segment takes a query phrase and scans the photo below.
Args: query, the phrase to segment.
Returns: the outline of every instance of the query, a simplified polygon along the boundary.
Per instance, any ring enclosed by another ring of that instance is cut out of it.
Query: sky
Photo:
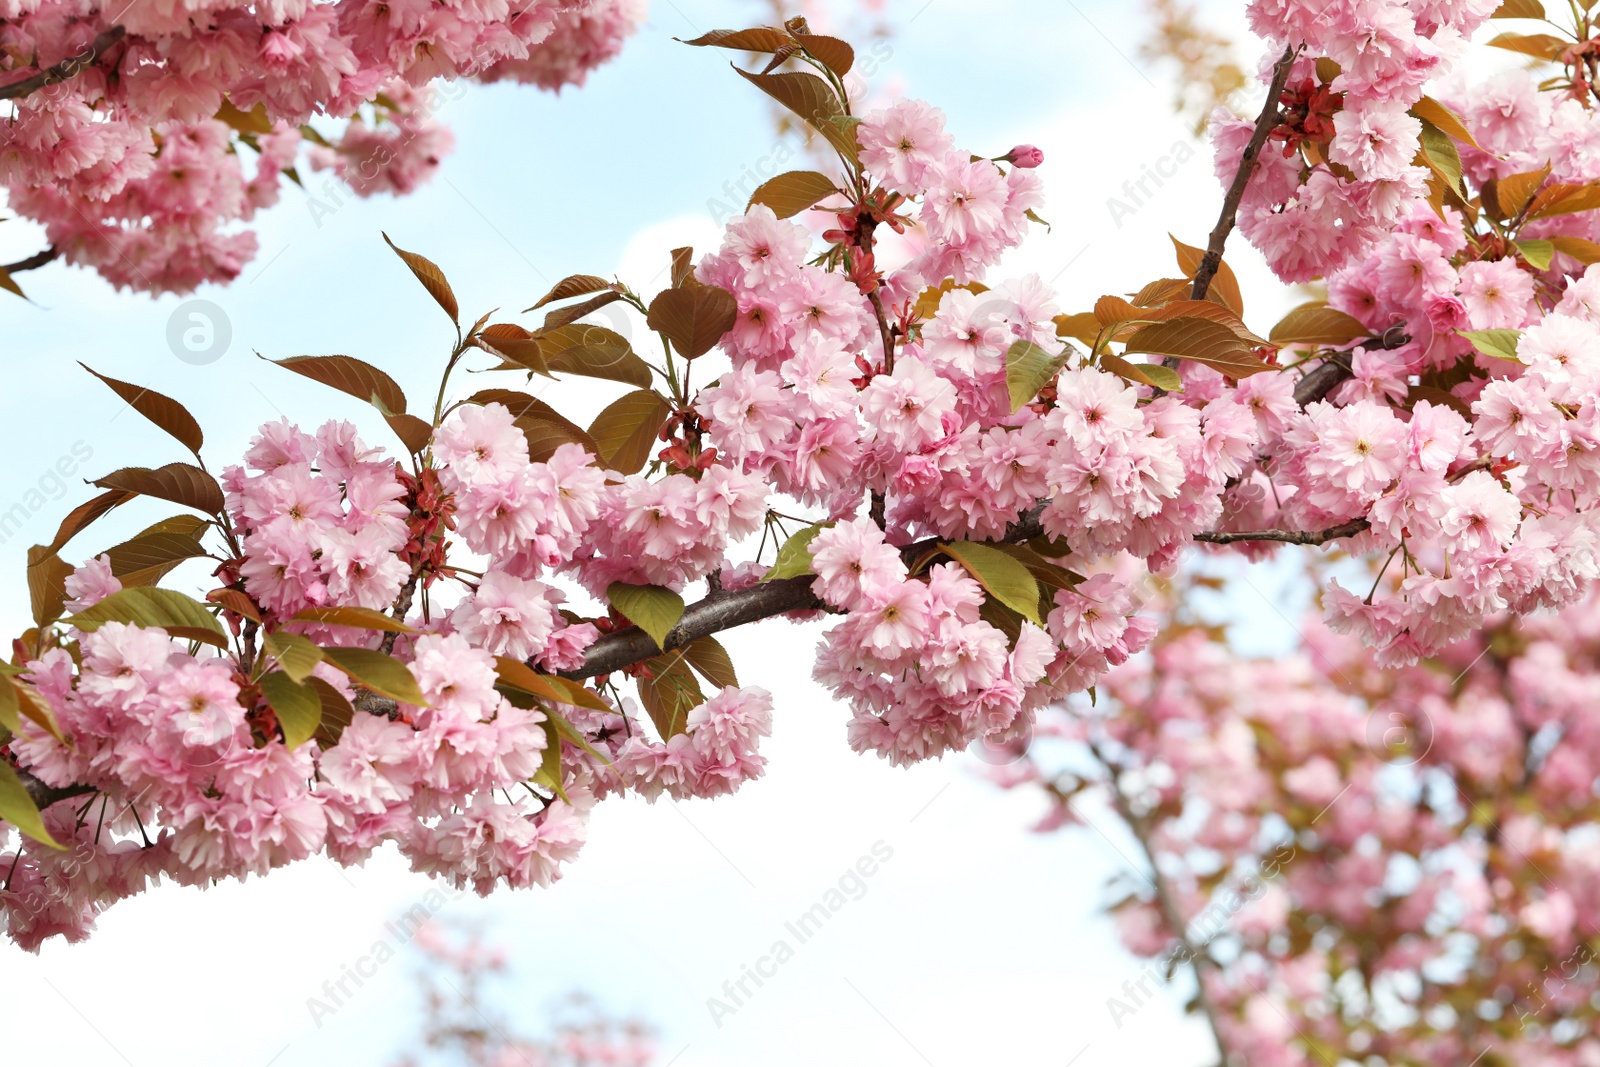
[[[682,804],[608,800],[595,811],[587,849],[555,888],[477,898],[445,892],[388,852],[350,871],[322,859],[204,891],[165,886],[111,908],[89,941],[30,954],[0,946],[0,998],[10,1019],[6,1056],[17,1061],[141,1067],[384,1065],[415,1033],[414,956],[385,925],[419,904],[442,919],[479,922],[509,948],[514,979],[500,1003],[533,1029],[547,1004],[574,988],[656,1024],[671,1067],[1012,1064],[1016,1065],[1204,1064],[1211,1050],[1204,1028],[1184,1016],[1182,979],[1116,1025],[1105,999],[1142,972],[1100,913],[1108,878],[1137,867],[1134,846],[1104,810],[1084,809],[1092,828],[1042,837],[1028,832],[1043,802],[989,786],[970,755],[902,770],[847,749],[844,712],[809,677],[816,631],[777,621],[725,635],[744,680],[771,689],[778,704],[767,775],[731,798]],[[713,247],[723,190],[798,164],[797,146],[777,139],[765,101],[726,67],[729,55],[673,41],[763,17],[755,0],[654,0],[648,22],[618,60],[559,97],[516,86],[472,87],[440,108],[459,144],[433,183],[406,199],[356,200],[315,178],[258,219],[261,253],[233,286],[151,301],[59,264],[22,276],[33,303],[0,303],[11,388],[0,393],[0,425],[11,459],[0,467],[0,513],[21,502],[33,515],[0,544],[0,619],[11,633],[26,627],[25,547],[50,538],[60,515],[93,492],[77,480],[181,458],[172,444],[77,366],[146,384],[185,402],[204,425],[214,468],[237,456],[262,421],[353,418],[369,441],[389,443],[386,429],[365,407],[259,360],[311,353],[349,353],[390,371],[420,409],[432,395],[454,331],[381,241],[380,230],[444,268],[469,319],[497,306],[513,317],[566,273],[616,273],[646,295],[661,286],[670,247]],[[988,156],[1029,141],[1046,151],[1044,229],[994,276],[1039,272],[1072,312],[1171,272],[1169,234],[1203,245],[1221,198],[1208,153],[1170,112],[1170,73],[1137,61],[1137,4],[1117,0],[891,0],[892,36],[875,50],[866,96],[915,95],[944,108],[958,142]],[[1294,593],[1280,568],[1252,571],[1234,607],[1258,649],[1282,648]],[[1254,302],[1247,317],[1259,332],[1296,301],[1237,240],[1228,255]],[[783,938],[796,950],[756,994],[715,1019],[706,1003]],[[785,929],[869,855],[876,871],[804,945]],[[227,347],[201,363],[168,336],[193,325],[186,299],[206,300]],[[381,944],[401,950],[329,1014],[308,1004]],[[72,547],[84,555],[165,515],[131,504]],[[563,410],[593,412],[608,387],[564,382],[543,395]],[[0,227],[0,263],[37,251],[40,234],[15,221]],[[1251,64],[1257,52],[1232,4],[1206,5]],[[1149,169],[1172,174],[1127,212],[1110,208]]]

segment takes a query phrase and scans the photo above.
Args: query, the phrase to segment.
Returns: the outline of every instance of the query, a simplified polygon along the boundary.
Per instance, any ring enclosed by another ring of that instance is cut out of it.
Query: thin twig
[[[1149,880],[1154,889],[1157,903],[1165,922],[1194,972],[1197,986],[1196,1001],[1211,1028],[1221,1064],[1230,1062],[1230,1052],[1223,1036],[1220,1014],[1206,986],[1206,971],[1217,966],[1212,958],[1194,946],[1187,935],[1188,924],[1183,918],[1166,876],[1157,864],[1148,826],[1132,809],[1118,782],[1118,767],[1107,758],[1093,741],[1088,747],[1107,772],[1109,792],[1113,806],[1139,844],[1149,868]]]
[[[1206,298],[1211,283],[1220,266],[1227,240],[1236,223],[1236,215],[1261,151],[1272,131],[1281,122],[1280,107],[1281,97],[1298,49],[1291,44],[1276,64],[1263,108],[1242,157],[1237,171],[1225,197],[1218,221],[1210,236],[1207,249],[1195,274],[1191,300],[1202,300]]]
[[[41,251],[23,259],[10,264],[0,265],[0,273],[13,274],[42,267],[52,262],[59,257],[60,253],[56,246],[51,246]]]
[[[1193,539],[1199,542],[1222,545],[1244,542],[1275,542],[1311,546],[1321,545],[1331,541],[1355,536],[1369,529],[1371,525],[1367,519],[1358,519],[1321,531],[1294,531],[1275,529],[1248,531],[1209,531],[1196,534]]]
[[[86,49],[28,78],[0,87],[0,99],[17,99],[25,97],[42,88],[68,80],[92,64],[110,47],[126,35],[126,30],[120,25],[99,33]]]

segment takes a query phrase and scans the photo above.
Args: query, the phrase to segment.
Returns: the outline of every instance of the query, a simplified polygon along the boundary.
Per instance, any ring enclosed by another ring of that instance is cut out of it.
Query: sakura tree
[[[508,977],[507,953],[476,931],[435,923],[424,925],[414,939],[423,957],[417,976],[423,1003],[422,1031],[412,1039],[415,1047],[395,1062],[394,1067],[419,1067],[424,1063],[468,1067],[649,1067],[658,1057],[652,1028],[639,1020],[613,1017],[583,994],[570,994],[535,1026],[529,1026],[524,1012],[509,1013],[495,1005],[491,987]]]
[[[1592,709],[1600,677],[1600,614],[1592,597],[1553,616],[1496,619],[1473,637],[1413,666],[1384,668],[1356,638],[1334,634],[1316,617],[1303,622],[1304,651],[1264,661],[1234,656],[1174,590],[1150,591],[1164,628],[1149,653],[1108,674],[1093,707],[1085,697],[1048,711],[1037,730],[1053,740],[993,773],[1008,787],[1043,786],[1051,805],[1040,829],[1090,825],[1108,835],[1118,820],[1143,852],[1144,869],[1116,878],[1111,908],[1126,946],[1149,961],[1106,997],[1107,1018],[1120,1030],[1177,975],[1212,1030],[1222,1062],[1282,1067],[1345,1062],[1587,1065],[1600,1055],[1594,1035],[1600,976],[1594,957],[1596,782],[1600,769]]]
[[[1027,735],[1041,709],[1090,689],[1155,635],[1133,594],[1143,572],[1170,573],[1196,545],[1251,555],[1277,544],[1332,545],[1374,561],[1378,579],[1366,597],[1329,583],[1329,619],[1396,667],[1444,653],[1496,616],[1576,605],[1596,578],[1593,441],[1600,335],[1585,263],[1600,256],[1588,230],[1600,200],[1581,141],[1591,119],[1583,50],[1562,46],[1555,89],[1526,96],[1527,129],[1503,131],[1478,87],[1435,90],[1495,4],[1282,3],[1249,7],[1271,48],[1259,118],[1214,120],[1224,206],[1204,248],[1176,242],[1177,273],[1072,314],[1038,277],[988,277],[1039,221],[1041,152],[1027,145],[984,156],[958,147],[937,109],[909,99],[859,116],[846,88],[853,50],[803,22],[708,34],[690,44],[766,54],[766,66],[738,74],[807,123],[837,164],[770,179],[710,254],[674,249],[666,289],[575,273],[532,305],[532,326],[467,316],[438,265],[394,249],[451,322],[432,405],[414,410],[403,387],[374,365],[346,356],[290,356],[279,364],[373,405],[401,443],[394,454],[361,442],[350,423],[268,424],[240,462],[210,471],[200,424],[174,400],[110,378],[104,381],[193,456],[160,468],[115,470],[28,560],[35,626],[18,638],[0,684],[0,720],[11,734],[0,770],[0,812],[18,832],[0,897],[12,939],[84,938],[98,910],[163,878],[196,886],[324,854],[347,865],[392,844],[421,871],[479,890],[547,883],[578,853],[592,806],[617,793],[718,797],[760,774],[774,700],[742,677],[715,634],[768,619],[823,620],[815,676],[845,704],[849,744],[900,765]],[[1302,306],[1262,335],[1245,326],[1243,294],[1222,253],[1236,223],[1287,281],[1326,275],[1329,300]],[[629,389],[585,422],[516,388],[463,389],[461,370],[599,378]],[[154,499],[188,509],[105,551],[63,550],[107,511]],[[584,318],[612,304],[643,317],[660,346],[647,354]],[[212,579],[198,600],[158,584],[175,566],[204,559]]]
[[[360,196],[409,193],[431,176],[454,141],[437,116],[442,87],[454,80],[525,82],[553,90],[582,82],[589,70],[613,56],[643,16],[644,0],[494,0],[479,4],[395,4],[373,0],[234,2],[230,0],[90,0],[3,0],[0,4],[0,103],[0,182],[12,212],[43,225],[50,245],[37,254],[0,267],[0,287],[22,294],[13,274],[60,260],[93,268],[115,285],[149,293],[186,292],[205,282],[230,282],[256,253],[255,234],[238,226],[277,202],[285,179],[302,185],[310,170],[329,170]]]

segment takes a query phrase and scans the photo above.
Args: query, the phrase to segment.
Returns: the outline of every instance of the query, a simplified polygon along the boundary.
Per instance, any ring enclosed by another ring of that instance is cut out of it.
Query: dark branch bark
[[[117,26],[100,33],[84,51],[68,58],[28,78],[0,87],[0,99],[21,99],[42,88],[68,80],[92,64],[110,47],[126,35],[124,27]]]
[[[583,668],[563,674],[577,680],[610,673],[724,630],[789,612],[828,609],[811,591],[813,576],[804,575],[795,578],[781,579],[734,591],[714,590],[703,599],[688,607],[680,621],[667,636],[664,649],[658,650],[654,639],[636,627],[629,627],[604,636],[589,648]]]
[[[1295,385],[1294,396],[1297,404],[1303,408],[1324,398],[1340,384],[1353,377],[1352,364],[1352,351],[1331,352],[1323,362],[1309,372]],[[1376,339],[1376,345],[1370,340],[1357,347],[1375,348],[1386,351],[1396,350],[1411,341],[1404,323],[1392,326]]]
[[[23,769],[17,769],[17,773],[36,807],[41,811],[59,801],[88,794],[96,791],[93,786],[77,785],[62,787],[48,786]]]
[[[23,259],[10,264],[0,265],[0,273],[13,274],[42,267],[52,262],[60,256],[59,250],[52,246]]]
[[[1195,275],[1190,299],[1201,300],[1206,298],[1211,283],[1220,266],[1227,240],[1236,223],[1237,212],[1261,152],[1272,130],[1279,124],[1281,96],[1298,49],[1291,44],[1276,64],[1263,108],[1242,156],[1238,169],[1226,194],[1218,221],[1210,236],[1207,248]]]
[[[1293,531],[1273,529],[1252,531],[1214,531],[1198,533],[1194,538],[1197,542],[1222,545],[1244,542],[1279,542],[1291,544],[1312,546],[1324,544],[1331,541],[1355,536],[1369,529],[1370,525],[1367,519],[1357,519],[1322,531]]]

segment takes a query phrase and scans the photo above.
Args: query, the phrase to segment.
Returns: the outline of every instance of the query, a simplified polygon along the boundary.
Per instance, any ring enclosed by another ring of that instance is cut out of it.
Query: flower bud
[[[1002,161],[1009,162],[1019,168],[1030,169],[1035,168],[1042,164],[1044,157],[1043,151],[1034,145],[1024,144],[1015,147],[1001,157]]]

